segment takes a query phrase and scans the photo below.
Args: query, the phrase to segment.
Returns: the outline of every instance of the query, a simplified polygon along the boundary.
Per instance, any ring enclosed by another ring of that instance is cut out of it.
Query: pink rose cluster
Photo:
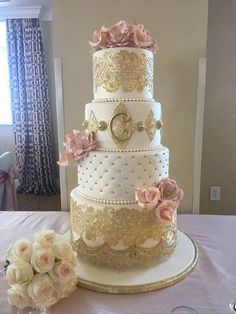
[[[70,165],[79,160],[87,155],[89,151],[95,148],[96,144],[95,136],[94,133],[87,130],[83,132],[74,129],[73,133],[69,134],[65,136],[64,149],[64,150],[60,156],[59,160],[57,163],[61,166],[66,166]]]
[[[145,188],[137,188],[135,191],[135,197],[138,202],[138,205],[143,208],[151,209],[155,209],[156,215],[162,222],[167,223],[172,223],[174,219],[174,213],[183,197],[183,190],[179,188],[174,180],[168,178],[164,178],[158,182],[155,182],[152,186]]]
[[[143,25],[139,24],[133,24],[122,20],[120,21],[110,28],[107,28],[103,26],[99,29],[94,32],[93,37],[91,41],[89,41],[90,51],[93,55],[97,51],[102,49],[120,47],[126,47],[141,48],[149,50],[155,53],[157,50],[157,45],[155,41],[152,37],[147,29],[145,29]]]

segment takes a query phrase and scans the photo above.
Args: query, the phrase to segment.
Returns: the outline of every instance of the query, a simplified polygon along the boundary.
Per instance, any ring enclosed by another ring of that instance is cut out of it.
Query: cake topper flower
[[[99,29],[95,31],[93,35],[92,40],[89,41],[90,51],[93,54],[98,51],[107,48],[124,47],[141,48],[149,50],[155,53],[157,50],[157,46],[156,42],[152,37],[147,29],[141,24],[134,24],[121,20],[110,28],[107,28],[103,26]]]
[[[174,213],[183,197],[183,190],[179,188],[174,180],[168,178],[164,178],[158,182],[154,182],[152,186],[145,188],[136,188],[135,193],[135,197],[140,207],[145,208],[149,210],[155,210],[156,215],[160,221],[168,224],[173,223],[174,219]]]
[[[65,136],[64,149],[65,150],[61,153],[59,161],[57,163],[61,166],[67,166],[73,164],[73,163],[78,161],[86,156],[90,150],[94,149],[96,145],[95,135],[94,132],[89,132],[91,131],[86,130],[83,132],[77,130],[73,130],[73,133],[69,134]]]
[[[38,309],[42,311],[56,303],[61,299],[66,297],[76,290],[78,280],[76,272],[77,262],[76,254],[73,250],[70,242],[65,239],[60,235],[51,230],[46,230],[35,234],[33,242],[23,239],[18,240],[8,249],[7,256],[6,275],[6,279],[10,287],[7,292],[8,301],[11,305],[21,309],[29,307]]]

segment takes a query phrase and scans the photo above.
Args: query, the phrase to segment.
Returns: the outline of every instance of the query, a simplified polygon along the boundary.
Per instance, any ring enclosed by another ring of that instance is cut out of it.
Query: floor
[[[61,205],[60,198],[60,194],[51,196],[45,196],[30,194],[25,194],[27,195],[21,194],[17,194],[17,210],[20,211],[60,211]]]

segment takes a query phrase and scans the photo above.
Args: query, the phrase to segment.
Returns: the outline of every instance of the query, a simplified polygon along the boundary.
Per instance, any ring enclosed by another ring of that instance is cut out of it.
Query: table
[[[229,303],[232,298],[236,298],[236,248],[235,244],[236,234],[236,216],[187,215],[183,214],[178,216],[178,227],[194,240],[198,247],[199,253],[199,260],[197,265],[193,272],[184,280],[174,285],[164,289],[142,294],[128,295],[114,295],[95,292],[80,288],[66,299],[62,300],[50,309],[50,314],[141,314],[168,314],[173,307],[180,305],[186,305],[195,308],[199,314],[229,314]],[[6,250],[10,244],[21,237],[32,238],[33,234],[37,231],[48,228],[53,229],[58,233],[62,234],[68,230],[70,225],[69,212],[0,212],[0,256],[4,258]],[[3,274],[0,278],[0,298],[1,302],[0,309],[0,314],[16,313],[7,303],[5,297],[7,288],[7,284]]]

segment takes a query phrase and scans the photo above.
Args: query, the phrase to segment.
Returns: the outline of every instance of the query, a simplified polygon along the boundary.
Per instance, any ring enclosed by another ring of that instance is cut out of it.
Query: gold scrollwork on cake
[[[116,144],[119,149],[125,149],[127,145],[130,138],[132,134],[135,129],[133,121],[131,116],[124,104],[120,103],[116,108],[113,114],[111,115],[108,126],[111,136],[113,140]]]
[[[165,224],[160,222],[153,211],[141,211],[124,207],[115,210],[112,206],[107,206],[102,210],[98,210],[86,204],[78,204],[71,198],[71,213],[72,243],[75,250],[82,256],[95,263],[121,267],[139,263],[151,264],[162,256],[170,256],[173,252],[176,246],[176,238],[177,230],[175,224]],[[84,239],[95,242],[97,238],[103,239],[103,244],[96,247],[89,246],[85,243]],[[154,247],[148,248],[143,245],[146,241],[151,239],[157,243]],[[113,248],[122,242],[125,248],[119,251]],[[73,239],[73,232],[82,236],[78,239]]]
[[[109,122],[103,121],[98,121],[93,111],[90,112],[89,120],[85,120],[82,125],[89,130],[96,133],[99,131],[106,131],[108,127],[111,136],[116,145],[119,150],[125,149],[132,134],[136,130],[139,132],[146,131],[151,142],[155,135],[156,130],[160,130],[162,128],[163,124],[161,120],[156,120],[153,112],[151,109],[145,121],[139,121],[134,123],[132,118],[129,112],[124,103],[119,103],[115,110],[111,116]]]
[[[115,92],[121,87],[124,92],[129,92],[136,91],[140,92],[144,90],[145,86],[152,93],[153,85],[152,87],[153,70],[152,59],[147,57],[145,54],[138,54],[133,52],[129,52],[125,50],[118,51],[120,52],[109,51],[104,53],[101,58],[95,58],[94,61],[93,71],[94,83],[94,91],[95,93],[98,87],[102,87],[108,92]]]
[[[150,140],[152,141],[154,137],[156,130],[156,120],[155,120],[153,111],[151,110],[149,113],[145,122],[145,128]]]
[[[98,130],[103,131],[105,131],[107,128],[107,123],[104,121],[98,121],[93,111],[91,111],[90,114],[89,120],[85,120],[82,124],[82,126],[89,130],[89,131],[97,133]]]

